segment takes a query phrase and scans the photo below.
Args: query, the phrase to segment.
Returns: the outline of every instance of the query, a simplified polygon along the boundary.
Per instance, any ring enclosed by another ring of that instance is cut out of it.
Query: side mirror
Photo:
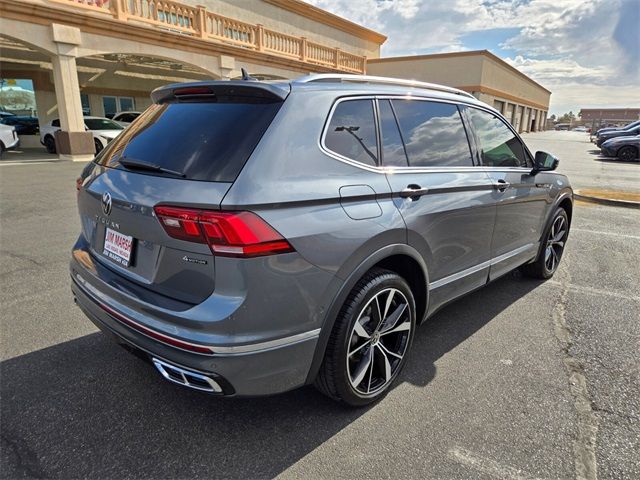
[[[557,158],[550,154],[542,151],[537,151],[535,155],[534,162],[534,166],[531,173],[535,174],[542,171],[553,171],[558,167],[559,161]]]

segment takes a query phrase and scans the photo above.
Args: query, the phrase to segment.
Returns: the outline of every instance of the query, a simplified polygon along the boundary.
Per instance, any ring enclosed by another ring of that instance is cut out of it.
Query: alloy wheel
[[[567,232],[567,222],[565,216],[559,215],[553,222],[546,245],[545,256],[545,267],[550,272],[554,272],[558,265],[564,249]]]
[[[627,147],[622,148],[619,153],[619,158],[624,161],[630,161],[635,159],[636,158],[636,154],[635,149]]]
[[[401,364],[409,343],[411,331],[411,313],[408,301],[404,294],[399,290],[394,288],[388,288],[379,292],[364,306],[353,326],[349,340],[346,363],[349,381],[352,387],[358,394],[368,396],[374,395],[384,389],[394,378]]]

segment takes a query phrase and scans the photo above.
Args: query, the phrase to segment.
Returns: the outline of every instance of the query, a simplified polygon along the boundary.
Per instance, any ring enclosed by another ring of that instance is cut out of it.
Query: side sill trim
[[[495,265],[515,256],[534,248],[536,244],[530,243],[506,253],[476,265],[433,282],[429,283],[429,289],[433,290],[478,272],[490,266]]]

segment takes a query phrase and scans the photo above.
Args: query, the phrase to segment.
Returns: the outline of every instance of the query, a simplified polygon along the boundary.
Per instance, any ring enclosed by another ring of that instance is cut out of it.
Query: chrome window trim
[[[382,167],[378,166],[373,166],[362,163],[344,156],[328,148],[325,143],[329,125],[336,109],[339,104],[346,101],[363,100],[369,100],[371,103],[374,121],[376,121],[376,106],[374,102],[376,97],[371,95],[353,95],[355,96],[342,97],[337,99],[332,106],[326,119],[318,145],[322,151],[337,160],[368,171],[378,173],[384,173]],[[376,137],[378,134],[376,126]],[[378,144],[378,139],[375,140]]]
[[[369,172],[383,174],[405,174],[428,173],[474,172],[479,172],[482,165],[456,166],[447,167],[443,166],[423,167],[400,167],[370,166],[341,155],[329,149],[325,144],[325,140],[329,124],[336,108],[338,104],[344,101],[363,99],[364,100],[389,99],[399,99],[425,101],[435,101],[441,103],[446,103],[456,105],[464,104],[469,106],[474,105],[462,101],[458,102],[452,100],[429,96],[401,95],[381,94],[383,95],[358,95],[354,94],[337,98],[334,102],[325,121],[321,135],[318,141],[318,146],[322,152],[334,159]],[[374,102],[374,115],[376,107]],[[465,121],[461,118],[463,125]],[[380,138],[378,143],[382,143]],[[467,136],[470,132],[466,132]],[[486,111],[493,113],[489,110]]]
[[[528,157],[532,165],[528,168],[522,167],[500,167],[483,165],[481,155],[479,155],[480,162],[479,166],[489,168],[496,168],[500,169],[504,168],[525,169],[529,171],[533,168],[534,162],[534,157],[531,153],[528,147],[519,134],[507,119],[499,112],[489,106],[468,104],[465,104],[470,108],[475,108],[494,115],[505,124],[507,128],[511,131],[521,144],[526,157]],[[474,136],[478,137],[478,134],[470,119],[470,127],[472,128]],[[478,145],[478,153],[480,153],[480,149]]]
[[[537,252],[537,247],[535,243],[530,243],[498,256],[471,267],[448,276],[436,281],[429,283],[429,289],[431,290],[439,288],[446,285],[478,272],[484,269],[502,262],[527,251],[535,249]]]

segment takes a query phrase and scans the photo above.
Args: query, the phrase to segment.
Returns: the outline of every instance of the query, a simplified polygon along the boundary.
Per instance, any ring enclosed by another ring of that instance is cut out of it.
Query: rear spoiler
[[[261,99],[265,101],[284,101],[289,94],[291,89],[290,84],[285,82],[271,83],[257,81],[235,80],[233,81],[219,81],[176,83],[160,87],[151,92],[151,98],[153,102],[159,104],[169,102],[207,101],[208,98],[236,98]]]

